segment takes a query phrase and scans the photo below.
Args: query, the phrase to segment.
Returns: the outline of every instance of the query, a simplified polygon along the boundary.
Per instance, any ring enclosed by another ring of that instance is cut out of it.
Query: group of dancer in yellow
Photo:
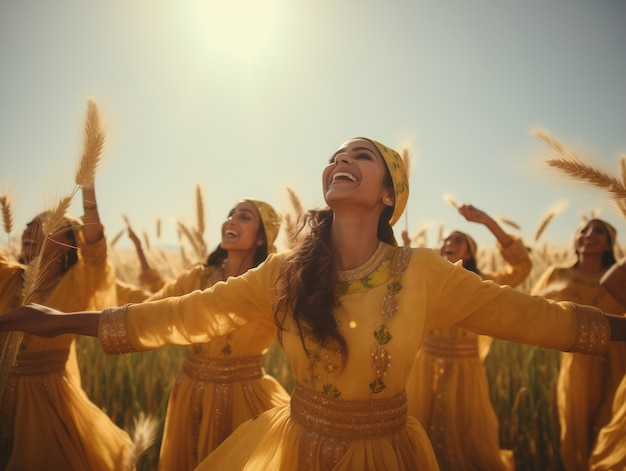
[[[169,345],[188,345],[188,352],[169,399],[159,461],[159,469],[242,470],[505,470],[515,468],[511,450],[500,450],[497,419],[492,407],[478,341],[483,336],[563,351],[558,390],[562,458],[566,469],[626,470],[624,447],[626,373],[626,269],[612,255],[617,233],[609,223],[594,218],[576,233],[576,265],[551,269],[541,277],[531,296],[515,288],[529,274],[532,263],[523,241],[507,233],[486,213],[470,205],[458,208],[461,215],[490,229],[507,264],[500,273],[480,273],[476,259],[477,245],[469,235],[455,230],[445,239],[440,251],[397,244],[392,228],[405,209],[409,193],[408,177],[400,154],[371,138],[350,138],[333,152],[322,174],[323,194],[328,207],[307,211],[294,248],[277,253],[274,246],[280,226],[279,216],[269,204],[250,197],[237,202],[223,224],[221,243],[204,264],[185,271],[168,283],[153,283],[150,290],[123,290],[115,281],[92,187],[83,189],[84,216],[81,224],[68,217],[65,231],[50,237],[38,216],[23,234],[23,263],[42,246],[51,253],[37,295],[24,304],[22,293],[24,265],[3,259],[0,274],[1,301],[0,332],[24,331],[24,338],[0,403],[1,469],[132,469],[137,458],[136,443],[87,398],[81,388],[73,345],[74,335],[96,336],[107,354],[138,352]],[[261,368],[261,357],[276,340],[289,361],[296,385],[288,392]]]

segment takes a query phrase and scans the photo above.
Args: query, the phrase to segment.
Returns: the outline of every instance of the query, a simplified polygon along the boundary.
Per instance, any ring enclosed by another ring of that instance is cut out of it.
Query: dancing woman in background
[[[587,470],[590,454],[600,428],[607,424],[610,419],[613,400],[617,386],[626,372],[626,346],[622,344],[613,344],[600,356],[581,355],[573,352],[561,353],[556,395],[560,428],[560,448],[563,464],[568,471]],[[539,277],[531,293],[558,301],[570,301],[595,306],[605,312],[620,315],[624,313],[625,307],[600,284],[601,277],[615,262],[613,247],[616,242],[616,229],[605,220],[593,219],[581,225],[575,236],[576,262],[570,266],[551,266]]]
[[[417,355],[407,386],[408,412],[419,420],[425,428],[433,445],[441,470],[458,471],[479,469],[484,471],[515,469],[511,450],[500,450],[499,441],[498,420],[491,402],[486,372],[479,353],[479,335],[456,325],[427,333],[422,346]],[[498,273],[482,273],[478,271],[476,258],[477,246],[472,236],[460,231],[453,231],[444,239],[439,251],[441,256],[453,263],[461,262],[463,268],[478,274],[482,279],[513,287],[520,285],[530,272],[532,265],[527,249],[519,238],[506,233],[494,219],[484,212],[470,205],[463,205],[457,211],[469,221],[483,224],[495,236],[501,256],[507,263]],[[500,315],[508,315],[505,308]]]
[[[230,334],[250,322],[275,320],[279,329],[279,339],[288,358],[296,381],[289,405],[275,407],[242,424],[197,467],[201,470],[227,469],[232,470],[437,470],[438,464],[427,435],[417,419],[407,414],[406,383],[419,346],[427,332],[456,325],[502,339],[591,354],[603,352],[611,340],[626,340],[626,318],[607,315],[596,308],[566,302],[558,303],[482,280],[479,276],[447,261],[430,249],[397,247],[392,229],[405,207],[408,197],[408,180],[400,154],[368,138],[355,138],[344,143],[333,153],[322,175],[323,191],[328,208],[308,212],[305,235],[292,251],[270,255],[264,263],[240,276],[181,297],[108,309],[102,312],[63,313],[37,305],[22,306],[0,317],[0,330],[20,330],[47,337],[68,332],[97,336],[107,353],[142,351],[165,345],[199,343]]]
[[[276,326],[272,320],[260,318],[229,334],[204,343],[195,343],[189,346],[187,357],[170,393],[158,469],[177,471],[192,470],[240,424],[275,406],[288,404],[289,396],[277,380],[264,372],[261,364],[262,356],[269,348],[276,336]],[[235,205],[222,225],[222,239],[220,244],[209,256],[206,263],[185,271],[150,297],[148,301],[183,295],[193,291],[206,289],[231,276],[239,276],[263,262],[269,253],[277,252],[274,245],[280,226],[279,216],[269,204],[257,199],[246,198]]]
[[[624,446],[626,437],[626,374],[618,386],[613,402],[611,421],[600,430],[590,458],[590,471],[626,471],[626,446]],[[626,306],[626,258],[622,258],[606,271],[600,281],[610,294],[624,306]]]
[[[82,388],[75,350],[75,335],[69,334],[45,338],[25,334],[17,358],[10,372],[6,388],[0,400],[0,470],[111,470],[130,469],[132,443],[127,433],[115,425],[103,411],[90,401]],[[22,304],[24,284],[24,266],[40,255],[41,261],[38,280],[31,300],[52,308],[65,310],[102,309],[116,300],[113,270],[107,259],[107,249],[104,231],[99,219],[93,184],[82,189],[84,214],[81,221],[66,214],[56,226],[60,228],[52,234],[44,234],[42,225],[51,222],[52,214],[42,213],[29,222],[22,236],[21,257],[20,264],[4,259],[0,262],[0,312],[5,312]]]

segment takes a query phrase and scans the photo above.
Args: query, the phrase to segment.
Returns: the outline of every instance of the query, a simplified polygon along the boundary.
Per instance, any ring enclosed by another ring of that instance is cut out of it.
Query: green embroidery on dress
[[[387,324],[399,310],[399,304],[396,295],[402,290],[403,286],[400,280],[409,263],[411,251],[410,247],[395,248],[381,242],[377,252],[368,263],[367,271],[353,271],[347,274],[340,274],[340,278],[337,283],[335,292],[338,298],[344,295],[356,294],[382,285],[387,282],[387,291],[381,300],[380,313],[384,320],[375,323],[375,330],[373,334],[377,344],[372,348],[372,366],[376,375],[369,387],[372,393],[377,394],[383,391],[386,387],[384,378],[391,366],[391,355],[384,347],[394,338],[388,329]],[[314,349],[306,348],[306,352],[310,362],[308,367],[310,378],[307,382],[315,389],[316,383],[324,381],[321,387],[323,394],[333,397],[339,397],[342,393],[332,382],[328,381],[329,375],[335,372],[339,367],[329,359],[334,358],[342,359],[338,352],[333,353],[327,349],[322,349],[312,336],[307,335],[305,344],[310,345],[316,345]],[[335,307],[340,305],[339,300]]]
[[[386,387],[386,386],[380,378],[376,378],[373,382],[369,384],[369,386],[372,392],[376,394],[382,392]]]
[[[404,247],[393,254],[391,270],[392,280],[387,286],[387,293],[381,301],[381,314],[387,323],[389,322],[399,310],[399,304],[395,296],[400,292],[403,286],[399,280],[408,265],[411,251],[409,247]],[[383,380],[391,366],[391,356],[384,346],[394,338],[387,328],[387,324],[382,324],[377,323],[378,328],[374,333],[377,344],[372,353],[372,366],[376,374],[376,378],[369,385],[371,391],[375,394],[382,392],[386,387]]]
[[[338,398],[341,394],[341,393],[336,387],[331,384],[325,384],[323,387],[323,394],[333,397]]]
[[[315,349],[306,348],[306,352],[307,356],[310,360],[308,370],[310,374],[310,379],[304,383],[309,383],[314,390],[317,382],[326,381],[321,388],[323,393],[333,397],[339,397],[341,393],[332,383],[328,382],[329,376],[337,370],[337,365],[331,361],[332,355],[329,350],[321,348],[312,335],[308,335],[304,341],[309,345],[316,345]],[[339,352],[334,355],[340,357]]]
[[[378,342],[381,346],[386,344],[393,338],[391,334],[387,331],[386,326],[382,326],[378,331],[374,332],[374,336]]]

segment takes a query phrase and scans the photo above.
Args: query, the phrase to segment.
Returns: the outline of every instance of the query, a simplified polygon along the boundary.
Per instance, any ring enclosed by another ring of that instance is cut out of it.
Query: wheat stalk
[[[142,234],[143,236],[146,249],[146,250],[150,250],[150,243],[148,235],[146,231],[143,231]]]
[[[304,213],[303,206],[301,200],[293,188],[287,186],[286,190],[288,194],[291,205],[297,217],[298,217]]]
[[[97,105],[94,100],[89,100],[88,105],[83,144],[83,152],[81,160],[75,175],[75,183],[80,187],[90,187],[94,183],[96,170],[104,145],[105,139],[105,135],[101,127],[100,119]]]
[[[593,165],[587,162],[578,154],[555,137],[544,131],[535,130],[530,133],[536,137],[549,147],[555,157],[546,159],[545,163],[549,166],[560,170],[569,176],[606,190],[613,199],[621,213],[626,216],[624,205],[619,202],[626,199],[626,182],[624,177],[626,165],[620,157],[621,174],[621,178],[617,178],[611,175],[597,165]]]
[[[621,176],[621,180],[622,184],[626,185],[626,154],[622,154],[619,158],[620,170]]]
[[[53,210],[46,212],[41,224],[43,233],[47,238],[55,234],[64,227],[66,223],[65,216],[67,213],[72,200],[72,196],[65,196],[60,199],[57,205]]]
[[[285,227],[286,242],[288,249],[294,248],[296,243],[297,237],[297,226],[291,214],[287,213],[283,218]]]
[[[189,229],[182,221],[176,221],[177,226],[180,231],[185,237],[191,245],[193,249],[196,254],[200,259],[204,259],[204,253],[205,251],[203,241],[198,238],[198,234]]]
[[[197,184],[196,189],[196,220],[197,224],[196,228],[199,235],[203,236],[205,232],[205,226],[204,203],[202,189],[200,185],[201,184]]]
[[[552,204],[548,209],[540,221],[535,232],[534,241],[538,241],[540,237],[545,230],[548,225],[557,215],[561,213],[566,209],[568,205],[568,201],[564,199],[561,199]]]
[[[22,291],[22,304],[27,304],[31,302],[38,287],[41,283],[45,275],[48,266],[53,260],[43,260],[43,254],[49,240],[49,236],[59,230],[63,225],[65,213],[69,205],[70,200],[66,197],[61,199],[56,208],[51,211],[46,212],[41,223],[41,229],[45,237],[44,237],[38,254],[24,269]],[[9,372],[15,362],[23,337],[23,332],[11,332],[5,341],[2,351],[2,356],[0,359],[0,397],[2,397],[7,384]]]
[[[550,212],[544,216],[540,221],[536,230],[534,238],[535,242],[537,242],[542,234],[545,230],[548,225],[552,220],[555,216],[555,212]]]
[[[427,233],[428,227],[423,227],[414,234],[411,239],[413,247],[414,246],[419,247],[423,247],[427,245]]]
[[[568,175],[609,191],[613,197],[622,198],[626,198],[626,188],[620,180],[595,167],[580,161],[575,161],[558,158],[545,160],[547,164],[552,167],[561,170]]]
[[[120,239],[125,232],[125,229],[122,229],[112,238],[109,244],[110,247],[114,247]]]
[[[289,249],[294,248],[298,240],[298,223],[304,213],[304,207],[300,198],[294,189],[288,186],[286,188],[292,211],[285,214],[282,219],[283,219],[285,229],[284,231],[286,239],[286,244]]]
[[[159,218],[157,218],[156,223],[156,235],[157,239],[160,239],[161,235],[161,219]]]
[[[150,415],[146,416],[142,411],[136,419],[133,422],[134,426],[132,432],[133,445],[129,459],[129,465],[127,469],[130,471],[136,469],[138,462],[141,457],[155,442],[157,437],[159,421],[156,417]]]
[[[503,217],[500,217],[499,219],[502,223],[511,227],[517,230],[521,230],[521,228],[518,224],[511,220]]]
[[[445,193],[443,196],[443,200],[447,203],[449,204],[456,209],[457,209],[461,206],[460,205],[457,201],[452,193]]]
[[[50,237],[63,228],[65,223],[65,215],[68,211],[72,198],[77,192],[79,188],[93,184],[97,165],[104,142],[104,135],[100,129],[99,118],[95,102],[91,100],[88,103],[87,121],[85,130],[83,155],[75,175],[76,186],[69,196],[62,197],[53,210],[45,212],[41,225],[41,229],[44,236],[39,253],[24,269],[22,290],[23,304],[27,304],[31,301],[45,274],[50,261],[41,260]],[[11,332],[8,336],[2,351],[0,359],[0,397],[2,397],[7,384],[9,372],[15,361],[23,338],[23,332]]]
[[[5,194],[0,197],[0,204],[2,213],[3,221],[3,226],[6,233],[10,235],[13,225],[13,213],[10,200]]]

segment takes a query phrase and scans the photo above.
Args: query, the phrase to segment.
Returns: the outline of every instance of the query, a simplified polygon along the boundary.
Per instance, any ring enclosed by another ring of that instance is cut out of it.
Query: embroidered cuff
[[[98,331],[98,335],[101,346],[107,355],[127,353],[131,353],[136,351],[130,344],[127,332],[126,323],[126,318],[128,303],[126,305],[118,307],[111,307],[103,310],[99,320]]]
[[[609,322],[604,313],[600,310],[591,306],[587,306],[571,303],[578,322],[577,335],[573,346],[569,351],[574,353],[591,354],[602,354],[608,347],[610,340],[611,330]]]

